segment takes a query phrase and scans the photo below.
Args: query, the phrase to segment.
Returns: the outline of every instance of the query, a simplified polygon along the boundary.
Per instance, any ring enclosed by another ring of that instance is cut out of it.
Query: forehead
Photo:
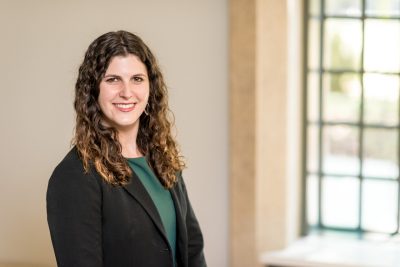
[[[138,73],[147,74],[147,70],[145,65],[137,56],[132,54],[127,54],[129,55],[120,56],[116,56],[112,58],[111,59],[105,74],[136,74]]]

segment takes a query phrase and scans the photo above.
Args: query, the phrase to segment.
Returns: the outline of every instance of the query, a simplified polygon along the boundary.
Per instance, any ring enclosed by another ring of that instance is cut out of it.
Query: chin
[[[125,129],[136,128],[134,127],[138,126],[138,122],[139,122],[137,119],[136,121],[132,121],[128,122],[127,121],[121,122],[117,122],[114,124],[117,129]]]

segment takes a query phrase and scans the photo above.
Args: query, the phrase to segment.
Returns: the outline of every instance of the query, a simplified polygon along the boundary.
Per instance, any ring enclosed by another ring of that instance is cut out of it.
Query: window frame
[[[364,108],[365,100],[364,91],[365,87],[364,82],[364,75],[368,73],[390,75],[397,75],[400,79],[400,72],[374,71],[368,71],[364,70],[365,24],[366,19],[387,20],[395,20],[400,22],[400,15],[392,16],[373,16],[366,14],[366,0],[360,0],[361,8],[361,12],[360,16],[352,15],[330,15],[325,12],[325,8],[326,0],[318,0],[320,4],[319,11],[319,15],[313,15],[310,11],[310,2],[313,0],[304,0],[304,19],[303,36],[304,40],[303,53],[304,57],[303,64],[303,85],[304,95],[303,106],[302,157],[302,202],[303,206],[302,213],[302,225],[301,234],[306,235],[313,231],[321,231],[330,230],[355,233],[362,235],[366,233],[378,233],[378,232],[365,229],[362,225],[362,213],[363,181],[372,179],[396,181],[397,185],[397,222],[396,231],[389,233],[393,235],[400,233],[400,164],[397,164],[399,169],[399,174],[396,179],[367,177],[363,173],[364,156],[363,151],[363,144],[365,129],[397,129],[397,157],[400,161],[400,99],[397,100],[398,106],[398,121],[397,125],[390,126],[382,124],[369,124],[364,122]],[[340,69],[324,69],[324,32],[327,19],[348,19],[360,21],[362,24],[360,70]],[[358,224],[356,228],[342,227],[335,227],[324,225],[322,221],[322,181],[324,176],[353,177],[359,179],[358,218]],[[327,121],[323,119],[324,97],[324,93],[323,82],[324,74],[346,74],[348,73],[360,75],[361,93],[360,98],[358,123],[354,123],[342,121],[338,122]],[[333,174],[327,174],[322,172],[323,150],[323,131],[326,126],[351,126],[358,129],[358,150],[357,157],[360,163],[357,176]],[[318,182],[318,201],[317,224],[314,226],[310,226],[307,219],[307,178],[310,174],[316,175]],[[312,72],[317,73],[318,77],[318,88],[319,92],[318,103],[318,116],[317,121],[311,122],[308,118],[308,75]],[[319,21],[319,56],[317,69],[310,69],[308,49],[309,43],[309,27],[311,19]],[[308,128],[312,125],[316,126],[318,130],[318,160],[316,173],[311,173],[307,170],[308,150]]]

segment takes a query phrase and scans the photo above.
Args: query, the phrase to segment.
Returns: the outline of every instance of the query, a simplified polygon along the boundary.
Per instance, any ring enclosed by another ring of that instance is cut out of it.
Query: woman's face
[[[149,81],[146,67],[137,56],[130,54],[127,56],[117,56],[112,58],[103,78],[100,83],[98,101],[101,110],[104,116],[104,121],[106,125],[115,127],[118,131],[137,130],[139,126],[139,118],[146,107],[149,96]]]

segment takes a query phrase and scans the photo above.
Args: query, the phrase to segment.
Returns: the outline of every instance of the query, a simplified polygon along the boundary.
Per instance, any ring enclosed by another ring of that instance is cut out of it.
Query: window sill
[[[375,241],[377,240],[359,240],[336,237],[318,236],[310,236],[299,239],[287,248],[283,250],[263,253],[260,258],[262,263],[266,266],[305,267],[396,267],[400,266],[400,240],[397,236],[386,240]]]

